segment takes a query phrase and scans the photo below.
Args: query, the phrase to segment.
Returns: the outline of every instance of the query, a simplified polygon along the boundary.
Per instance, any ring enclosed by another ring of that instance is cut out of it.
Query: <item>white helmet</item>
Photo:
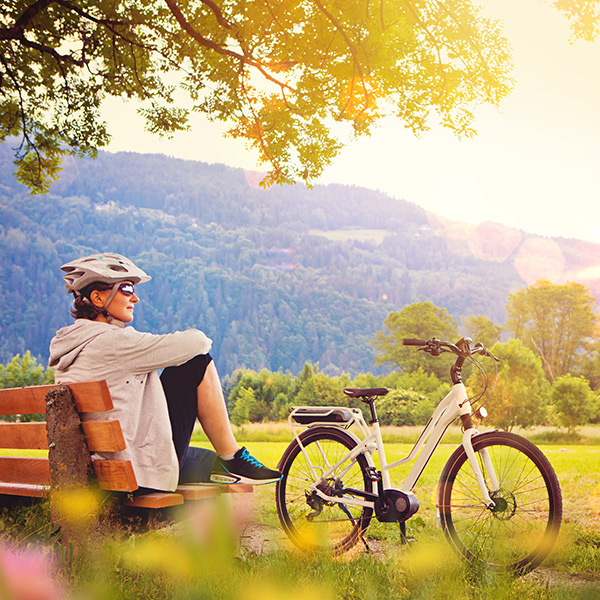
[[[61,270],[65,271],[64,279],[66,289],[76,296],[80,296],[79,292],[88,285],[96,282],[105,283],[109,285],[125,281],[130,281],[134,284],[144,283],[152,278],[138,267],[129,259],[121,255],[109,253],[102,253],[80,258],[72,261],[61,266]]]

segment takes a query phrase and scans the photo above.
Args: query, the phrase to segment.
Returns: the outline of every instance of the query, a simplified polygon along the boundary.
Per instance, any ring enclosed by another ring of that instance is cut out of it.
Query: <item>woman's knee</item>
[[[160,378],[164,388],[184,388],[188,386],[192,388],[197,388],[201,383],[204,378],[208,368],[213,362],[210,354],[196,356],[181,365],[165,368]]]

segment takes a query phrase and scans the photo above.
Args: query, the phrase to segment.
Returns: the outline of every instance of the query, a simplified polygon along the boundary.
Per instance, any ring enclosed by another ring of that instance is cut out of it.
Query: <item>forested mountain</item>
[[[154,277],[138,289],[142,300],[136,309],[136,328],[160,333],[192,326],[202,328],[214,340],[213,353],[223,374],[242,367],[298,372],[306,362],[318,362],[327,373],[374,371],[371,341],[387,314],[412,302],[428,299],[457,317],[481,313],[498,322],[504,321],[504,305],[509,293],[525,285],[519,257],[530,238],[519,232],[488,224],[465,233],[459,226],[436,219],[415,205],[377,192],[344,185],[276,187],[265,191],[255,186],[255,175],[238,169],[153,155],[101,153],[96,160],[68,160],[63,175],[46,196],[32,196],[12,178],[12,151],[0,146],[0,363],[28,349],[45,362],[49,342],[56,329],[70,322],[69,301],[60,277],[59,266],[74,257],[96,251],[115,251],[131,257]],[[559,246],[567,266],[580,268],[581,256],[598,255],[598,247],[562,240]]]

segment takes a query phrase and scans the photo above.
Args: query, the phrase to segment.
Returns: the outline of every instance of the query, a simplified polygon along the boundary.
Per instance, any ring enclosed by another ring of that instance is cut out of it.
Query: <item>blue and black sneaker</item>
[[[251,455],[245,447],[241,447],[235,454],[231,460],[224,460],[219,457],[217,459],[210,478],[211,482],[223,484],[263,484],[276,482],[282,477],[279,471],[268,468]]]

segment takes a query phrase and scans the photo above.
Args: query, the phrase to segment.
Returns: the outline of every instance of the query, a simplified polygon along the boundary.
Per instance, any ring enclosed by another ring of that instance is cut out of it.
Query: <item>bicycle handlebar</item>
[[[479,342],[472,344],[471,338],[463,338],[454,344],[454,343],[439,340],[435,338],[427,340],[416,338],[404,338],[402,341],[403,345],[410,346],[418,346],[420,350],[427,352],[435,356],[439,356],[442,352],[451,352],[458,356],[466,357],[475,354],[482,354],[491,358],[496,361],[500,360],[493,355]]]
[[[402,341],[403,345],[412,346],[427,346],[428,342],[429,341],[421,339],[415,338],[404,338]]]

